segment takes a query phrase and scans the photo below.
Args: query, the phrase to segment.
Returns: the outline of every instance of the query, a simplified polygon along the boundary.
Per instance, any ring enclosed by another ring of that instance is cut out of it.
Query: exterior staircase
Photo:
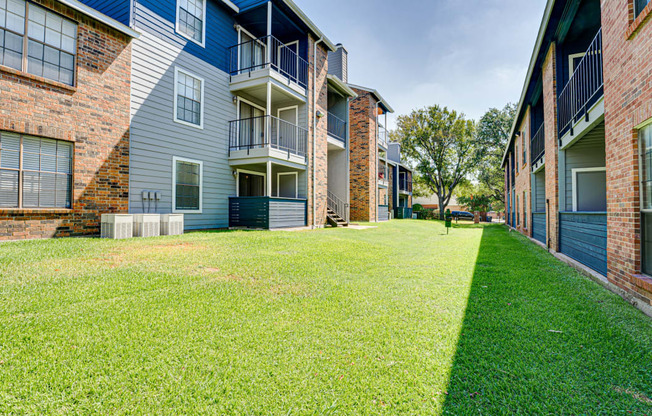
[[[327,221],[331,226],[336,227],[348,227],[349,223],[346,219],[347,213],[347,204],[329,191],[328,194]]]

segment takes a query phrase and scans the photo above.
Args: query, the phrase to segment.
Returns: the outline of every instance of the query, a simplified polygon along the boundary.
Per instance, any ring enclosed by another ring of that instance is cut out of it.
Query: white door
[[[290,107],[292,108],[280,109],[278,112],[278,117],[277,138],[277,147],[282,150],[290,150],[297,151],[298,141],[297,127],[298,119],[298,111],[297,107]]]
[[[244,102],[240,102],[240,118],[239,122],[240,140],[240,147],[247,148],[251,148],[258,147],[264,143],[264,126],[265,124],[264,111],[258,108]]]
[[[297,198],[298,194],[297,183],[297,176],[295,173],[285,174],[282,173],[278,175],[278,196],[281,198]]]

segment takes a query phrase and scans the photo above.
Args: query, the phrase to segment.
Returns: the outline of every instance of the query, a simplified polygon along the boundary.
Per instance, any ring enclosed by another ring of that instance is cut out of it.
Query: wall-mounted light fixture
[[[318,110],[316,114],[316,117],[319,119],[323,118],[326,115],[320,110]]]
[[[519,131],[515,133],[515,135],[516,137],[520,137],[521,136],[521,132]]]
[[[236,170],[233,170],[232,173],[234,177],[236,177],[238,173]]]
[[[233,98],[233,103],[236,104],[237,104],[238,98],[238,97],[234,95]]]

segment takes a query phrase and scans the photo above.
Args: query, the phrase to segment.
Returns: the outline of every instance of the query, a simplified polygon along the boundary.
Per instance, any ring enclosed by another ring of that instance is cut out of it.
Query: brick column
[[[545,135],[545,188],[546,199],[550,204],[546,204],[548,239],[550,243],[550,248],[555,251],[559,251],[558,232],[558,217],[559,207],[558,188],[559,184],[558,163],[558,137],[557,114],[557,89],[556,66],[556,44],[553,43],[550,48],[546,56],[543,66],[543,92]]]

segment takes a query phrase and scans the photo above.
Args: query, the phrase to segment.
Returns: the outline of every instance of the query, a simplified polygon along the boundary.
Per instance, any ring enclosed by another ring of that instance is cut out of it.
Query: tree
[[[444,218],[445,211],[456,188],[467,176],[473,172],[482,158],[481,149],[477,144],[475,138],[475,126],[473,121],[465,119],[464,115],[453,110],[435,105],[431,107],[413,111],[410,115],[398,117],[396,136],[400,141],[402,150],[408,159],[414,162],[417,174],[422,178],[424,185],[439,198],[440,219]]]
[[[477,138],[479,145],[484,148],[484,156],[480,162],[478,168],[478,182],[488,190],[488,195],[494,202],[495,210],[501,207],[504,211],[505,201],[504,181],[505,181],[504,171],[501,166],[505,148],[507,144],[516,113],[516,105],[509,103],[502,110],[493,108],[486,112],[480,120],[477,127]]]

